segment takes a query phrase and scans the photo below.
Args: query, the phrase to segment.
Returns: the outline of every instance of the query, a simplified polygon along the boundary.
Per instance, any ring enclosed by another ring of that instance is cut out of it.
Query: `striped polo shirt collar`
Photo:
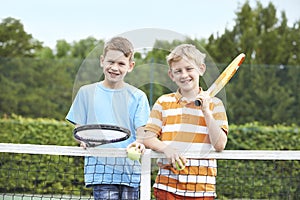
[[[179,90],[181,89],[177,89],[176,94],[175,92],[176,103],[186,104],[189,103],[187,98],[182,96],[182,95]],[[199,90],[198,94],[200,94],[203,89],[200,87],[199,86]]]

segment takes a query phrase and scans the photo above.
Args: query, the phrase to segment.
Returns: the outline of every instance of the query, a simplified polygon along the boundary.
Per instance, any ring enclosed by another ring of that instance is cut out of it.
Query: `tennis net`
[[[15,199],[13,200],[42,199],[52,200],[61,199],[93,199],[92,190],[84,186],[84,176],[83,165],[85,156],[114,157],[127,157],[125,149],[93,149],[85,150],[79,147],[44,145],[12,144],[0,143],[0,199]],[[300,151],[244,151],[226,150],[220,153],[216,152],[210,152],[200,155],[199,152],[187,152],[184,156],[192,158],[215,158],[218,162],[217,191],[218,196],[217,199],[300,199]],[[153,192],[152,188],[153,180],[157,172],[156,159],[165,156],[147,149],[141,160],[142,172],[141,178],[140,199],[145,200],[153,199]]]

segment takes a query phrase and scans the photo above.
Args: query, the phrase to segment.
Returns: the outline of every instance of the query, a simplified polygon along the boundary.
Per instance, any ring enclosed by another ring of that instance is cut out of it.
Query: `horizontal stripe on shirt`
[[[185,183],[189,182],[194,183],[204,183],[215,184],[216,182],[216,170],[212,168],[208,168],[204,169],[203,167],[201,168],[191,167],[187,167],[183,170],[177,172],[180,174],[178,174],[170,173],[170,170],[164,169],[160,169],[159,177],[160,176],[166,176],[173,179],[177,180],[181,183]],[[188,174],[181,174],[179,173],[184,173],[181,171],[187,171],[185,172],[194,171],[196,171]],[[198,172],[201,170],[203,172]],[[204,174],[202,175],[198,175],[199,174]],[[197,170],[193,170],[193,168],[195,169]],[[198,174],[197,175],[193,175],[196,174]]]
[[[180,188],[176,187],[176,184],[170,184],[166,185],[155,183],[152,187],[164,190],[165,190],[172,193],[183,196],[198,197],[212,196],[216,196],[215,189],[215,185],[207,184],[198,184],[202,186],[198,187],[200,186],[193,186],[185,184],[183,185],[187,187],[182,187]],[[207,187],[202,187],[205,185]],[[191,190],[187,189],[190,188]]]
[[[199,152],[199,156],[211,151],[215,151],[214,147],[210,144],[206,143],[193,143],[177,141],[162,141],[166,144],[171,147],[175,149],[179,152],[183,154],[188,151],[197,152]]]

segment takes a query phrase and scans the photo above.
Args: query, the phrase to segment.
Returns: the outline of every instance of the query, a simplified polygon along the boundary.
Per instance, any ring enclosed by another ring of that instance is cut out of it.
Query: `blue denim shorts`
[[[139,187],[133,188],[135,187],[130,187],[125,185],[105,184],[100,184],[98,185],[94,185],[93,188],[93,195],[95,200],[138,200],[139,198]]]

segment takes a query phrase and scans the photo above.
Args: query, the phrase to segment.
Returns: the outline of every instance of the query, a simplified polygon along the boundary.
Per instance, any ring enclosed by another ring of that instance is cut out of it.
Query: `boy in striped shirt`
[[[188,44],[183,44],[178,46],[167,56],[167,60],[169,67],[168,76],[177,84],[178,89],[175,93],[165,94],[158,98],[153,107],[143,134],[140,133],[138,141],[142,143],[150,149],[164,153],[166,158],[158,160],[159,169],[154,186],[154,194],[157,200],[188,199],[198,200],[203,199],[214,199],[216,196],[215,183],[216,185],[217,164],[215,159],[188,159],[181,154],[186,151],[197,151],[200,153],[211,151],[222,151],[227,143],[228,123],[225,109],[221,100],[216,97],[211,98],[207,92],[202,90],[199,86],[199,77],[205,73],[206,67],[204,60],[206,55],[202,53],[192,45]],[[176,161],[182,167],[186,167],[182,170],[176,170]],[[196,106],[193,102],[197,99],[201,101],[201,106]]]

